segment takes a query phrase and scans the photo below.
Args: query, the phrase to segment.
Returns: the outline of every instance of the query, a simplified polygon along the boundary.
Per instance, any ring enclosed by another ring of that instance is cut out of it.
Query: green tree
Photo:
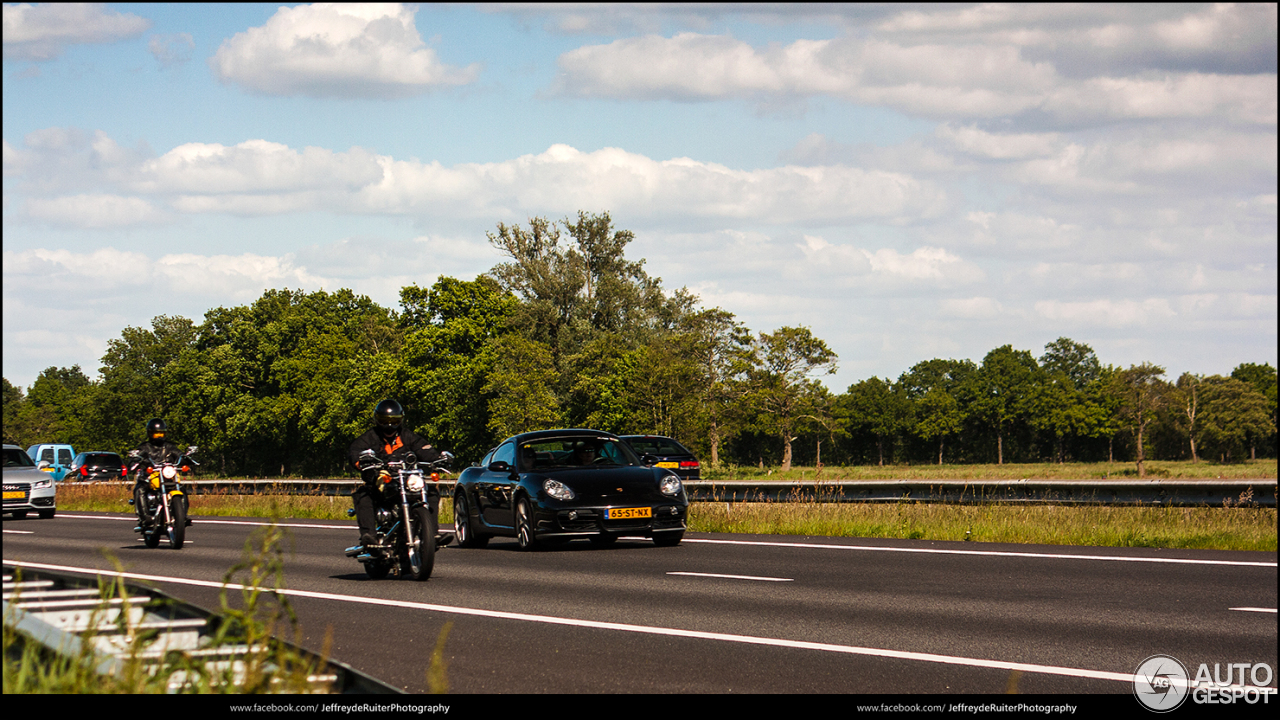
[[[997,462],[1002,465],[1004,454],[1004,439],[1011,424],[1024,419],[1033,408],[1033,399],[1040,373],[1036,360],[1026,351],[1015,351],[1009,344],[988,352],[975,376],[975,391],[973,407],[975,414],[989,422],[995,428],[997,441]]]
[[[1275,432],[1275,421],[1270,413],[1267,398],[1249,384],[1240,380],[1218,376],[1212,376],[1204,380],[1202,397],[1203,405],[1201,416],[1203,423],[1203,434],[1207,442],[1217,447],[1222,459],[1232,459],[1236,450],[1243,450],[1249,437],[1261,437]]]
[[[753,368],[751,372],[752,396],[758,413],[756,422],[763,430],[781,438],[783,442],[783,456],[780,470],[784,472],[790,469],[792,456],[792,443],[806,422],[825,415],[825,388],[811,376],[818,374],[833,374],[836,370],[837,355],[806,327],[783,327],[772,333],[759,333],[753,347]]]
[[[1145,478],[1145,437],[1147,429],[1155,419],[1157,411],[1165,405],[1169,398],[1167,384],[1161,379],[1165,373],[1164,368],[1148,363],[1144,363],[1120,372],[1116,377],[1116,393],[1120,399],[1119,413],[1121,420],[1135,437],[1138,478]]]
[[[888,380],[873,377],[850,386],[846,393],[837,398],[836,405],[838,416],[847,428],[863,429],[875,436],[879,465],[885,465],[885,442],[911,427],[910,402],[903,387]]]
[[[938,448],[938,464],[942,465],[945,439],[961,431],[968,416],[966,408],[971,402],[972,389],[977,367],[972,361],[934,359],[918,363],[900,377],[898,383],[911,407],[911,422],[914,434],[928,441],[936,441]]]
[[[1273,428],[1277,423],[1277,369],[1268,364],[1245,363],[1236,367],[1231,374],[1232,378],[1248,383],[1266,399]],[[1269,447],[1269,452],[1274,457],[1276,453],[1276,433],[1273,429],[1270,435],[1256,436],[1251,435],[1249,438],[1251,457],[1256,457],[1257,444],[1263,444]]]
[[[559,401],[552,390],[557,374],[550,348],[542,343],[511,333],[494,340],[495,365],[481,392],[493,395],[489,405],[489,427],[496,437],[501,438],[527,431],[555,427],[560,424],[561,413]]]

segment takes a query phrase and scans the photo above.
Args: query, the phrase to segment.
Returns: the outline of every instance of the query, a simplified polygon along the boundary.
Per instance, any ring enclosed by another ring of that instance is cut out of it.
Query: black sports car
[[[598,545],[608,545],[624,534],[649,537],[659,546],[679,545],[686,528],[688,498],[680,478],[668,470],[644,464],[657,462],[653,457],[639,458],[627,443],[612,434],[588,429],[561,429],[526,433],[506,439],[476,466],[465,469],[458,478],[454,498],[455,530],[460,547],[481,547],[493,536],[514,536],[523,550],[585,537]]]

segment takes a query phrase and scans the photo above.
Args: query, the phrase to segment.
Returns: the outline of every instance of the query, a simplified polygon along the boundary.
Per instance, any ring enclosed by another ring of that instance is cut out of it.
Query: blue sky
[[[211,308],[249,303],[266,288],[353,289],[391,308],[404,284],[428,285],[441,274],[470,279],[501,261],[484,236],[498,224],[605,211],[637,237],[628,250],[670,289],[685,287],[757,332],[806,325],[838,352],[840,371],[825,382],[836,392],[870,376],[895,378],[916,362],[936,357],[974,359],[1005,343],[1037,355],[1058,336],[1090,344],[1105,364],[1158,363],[1170,372],[1227,373],[1240,362],[1277,362],[1277,22],[1275,5],[506,6],[38,5],[4,5],[3,371],[9,381],[26,387],[44,367],[79,365],[93,378],[108,340],[163,313],[199,319]]]

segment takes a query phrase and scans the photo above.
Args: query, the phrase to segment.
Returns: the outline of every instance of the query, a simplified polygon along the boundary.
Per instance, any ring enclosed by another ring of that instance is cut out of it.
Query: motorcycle
[[[392,570],[418,581],[427,580],[432,573],[436,549],[452,542],[453,534],[439,532],[437,509],[430,501],[431,489],[436,489],[435,497],[438,504],[438,488],[442,474],[449,475],[447,468],[454,456],[446,451],[440,459],[421,467],[413,454],[383,462],[370,449],[361,453],[358,467],[362,470],[379,470],[379,476],[376,482],[385,502],[377,504],[376,543],[348,547],[344,553],[362,563],[368,576],[373,579],[384,579]],[[348,516],[355,516],[353,508],[348,510]]]
[[[189,522],[187,518],[187,499],[181,484],[183,477],[192,471],[192,465],[199,465],[191,456],[197,452],[197,446],[189,446],[185,453],[172,460],[167,458],[158,464],[142,458],[136,450],[131,452],[129,457],[136,461],[130,468],[130,472],[138,472],[133,497],[129,502],[138,510],[139,524],[134,531],[142,533],[146,547],[155,548],[165,536],[173,549],[181,549],[185,540],[185,529]]]

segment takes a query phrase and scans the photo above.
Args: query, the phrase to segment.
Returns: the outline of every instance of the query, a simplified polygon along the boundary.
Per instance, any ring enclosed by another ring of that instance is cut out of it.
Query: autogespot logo
[[[1134,676],[1134,693],[1140,703],[1150,710],[1157,712],[1167,712],[1177,708],[1186,700],[1189,687],[1189,675],[1181,662],[1172,657],[1164,655],[1154,655],[1143,661],[1136,670]]]

